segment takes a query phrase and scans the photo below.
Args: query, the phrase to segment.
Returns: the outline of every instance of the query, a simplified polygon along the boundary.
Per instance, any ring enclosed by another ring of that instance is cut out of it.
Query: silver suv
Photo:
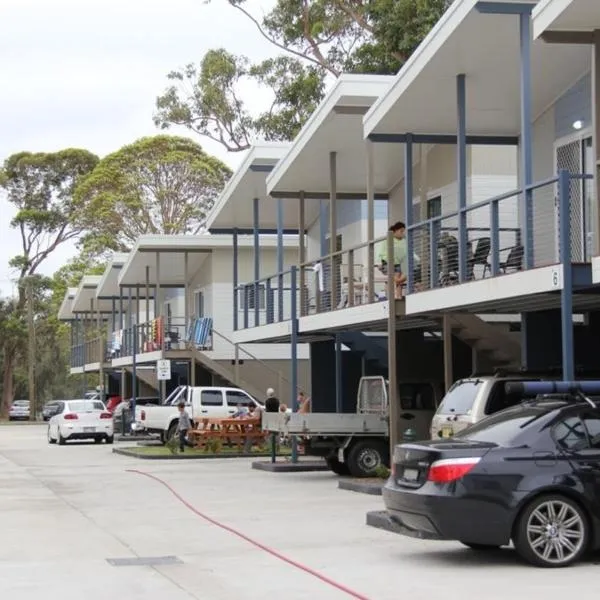
[[[505,383],[511,381],[539,381],[553,378],[522,375],[481,375],[459,380],[454,383],[443,398],[433,417],[430,431],[432,439],[451,437],[470,425],[479,421],[485,417],[522,402],[521,394],[506,394]]]

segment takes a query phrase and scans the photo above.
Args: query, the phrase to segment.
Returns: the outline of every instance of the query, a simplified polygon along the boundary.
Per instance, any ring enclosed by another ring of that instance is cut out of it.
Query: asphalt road
[[[522,565],[512,550],[479,554],[452,543],[427,542],[403,538],[365,526],[365,512],[381,508],[380,498],[338,490],[335,477],[327,473],[273,474],[250,470],[247,460],[145,461],[114,455],[108,445],[77,444],[60,447],[47,445],[44,426],[0,426],[0,598],[15,600],[103,600],[115,598],[126,600],[231,600],[280,599],[290,600],[367,598],[371,600],[430,600],[434,598],[469,600],[528,600],[536,595],[547,600],[592,597],[600,571],[593,558],[579,566],[561,570],[541,570]],[[164,564],[112,566],[112,559],[162,560]],[[172,487],[167,487],[130,469],[153,474]],[[251,538],[246,540],[219,525],[227,526]],[[213,524],[201,515],[217,520]]]

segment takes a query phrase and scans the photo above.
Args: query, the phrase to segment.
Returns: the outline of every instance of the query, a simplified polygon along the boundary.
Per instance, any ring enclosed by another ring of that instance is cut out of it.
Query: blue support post
[[[405,223],[408,229],[407,232],[407,286],[408,293],[414,292],[414,230],[410,229],[413,221],[413,147],[412,134],[408,134],[405,146],[404,167],[404,188],[405,210]]]
[[[238,330],[239,325],[238,321],[239,317],[238,313],[239,309],[238,303],[239,295],[239,278],[238,255],[238,231],[236,227],[233,231],[233,327],[234,331]]]
[[[131,406],[130,408],[132,423],[135,423],[135,415],[137,396],[138,385],[137,376],[137,356],[138,346],[137,342],[138,334],[138,327],[137,323],[132,328],[133,339],[132,342],[132,391]]]
[[[533,245],[533,191],[526,188],[533,184],[532,138],[531,93],[531,13],[524,12],[519,15],[520,31],[520,84],[521,122],[521,178],[524,189],[521,214],[524,219],[524,255],[525,269],[530,269],[534,267]]]
[[[123,301],[123,289],[120,285],[119,288],[119,330],[122,330],[124,328],[123,319],[124,308]]]
[[[500,260],[499,256],[500,250],[499,225],[499,201],[492,201],[490,205],[490,237],[491,265],[490,263],[491,271],[491,276],[497,276],[499,272],[499,266]]]
[[[266,312],[266,323],[271,325],[274,321],[273,291],[271,285],[271,280],[270,278],[266,280],[265,292]]]
[[[298,337],[298,321],[297,298],[298,287],[297,284],[297,266],[291,266],[291,298],[290,300],[291,312],[291,386],[292,410],[295,414],[298,410],[298,357],[297,353]],[[295,436],[292,439],[292,454],[291,459],[292,463],[297,463],[298,459],[297,444],[297,440]]]
[[[116,299],[114,296],[112,299],[111,324],[111,333],[115,331],[116,329]]]
[[[467,245],[468,241],[467,230],[467,214],[466,210],[467,202],[467,154],[466,131],[466,78],[464,74],[459,74],[457,77],[457,120],[458,124],[457,135],[457,175],[459,220],[458,224],[459,244],[459,281],[462,283],[467,280],[467,258],[468,250]]]
[[[559,175],[558,187],[559,205],[559,226],[560,258],[562,270],[561,309],[562,347],[563,381],[570,381],[574,379],[573,323],[573,289],[571,255],[570,222],[570,176],[568,170],[560,170]]]
[[[243,317],[243,321],[244,329],[248,329],[249,325],[249,286],[245,283],[243,287],[244,306]]]
[[[131,328],[132,326],[132,289],[130,286],[128,289],[128,300],[127,323],[127,336],[126,334],[127,342],[127,349],[126,356],[130,355],[132,348]]]
[[[342,351],[341,346],[342,346],[338,333],[335,336],[335,390],[336,412],[339,414],[343,412],[342,389]]]
[[[260,277],[260,246],[259,231],[260,227],[259,212],[259,198],[253,198],[253,218],[254,226],[253,230],[254,242],[254,326],[258,326],[260,323],[260,300],[259,293],[260,285],[259,281]]]
[[[277,253],[276,257],[278,278],[277,282],[278,296],[278,322],[282,322],[284,319],[284,301],[283,303],[284,283],[283,279],[284,261],[283,234],[283,202],[280,197],[277,201]]]

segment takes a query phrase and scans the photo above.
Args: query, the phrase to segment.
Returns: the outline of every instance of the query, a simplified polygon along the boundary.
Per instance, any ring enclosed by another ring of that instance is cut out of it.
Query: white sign
[[[171,361],[164,359],[162,360],[158,360],[156,364],[157,379],[160,381],[167,380],[171,380]]]
[[[556,268],[552,269],[551,276],[551,282],[552,288],[560,288],[561,286],[561,280],[560,276],[561,274],[560,269]]]

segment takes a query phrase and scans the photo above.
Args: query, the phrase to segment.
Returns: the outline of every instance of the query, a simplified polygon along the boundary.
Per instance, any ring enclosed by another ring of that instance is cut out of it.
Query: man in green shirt
[[[401,286],[407,281],[408,264],[406,230],[406,225],[402,222],[398,221],[392,225],[389,229],[393,234],[394,239],[393,252],[393,259],[395,287],[395,298],[398,299],[402,297],[401,290]],[[384,240],[378,244],[377,258],[380,270],[386,275],[388,271],[388,255],[387,240]]]

